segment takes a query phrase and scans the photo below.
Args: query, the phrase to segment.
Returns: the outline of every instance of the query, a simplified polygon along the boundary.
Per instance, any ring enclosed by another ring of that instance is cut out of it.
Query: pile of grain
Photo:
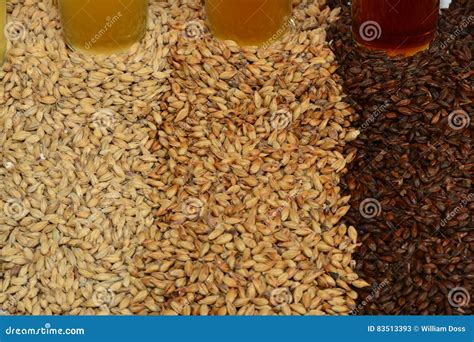
[[[214,41],[205,30],[201,11],[180,7],[176,17],[177,26],[184,26],[184,33],[170,52],[170,63],[173,68],[169,91],[164,95],[153,148],[160,164],[150,177],[159,191],[157,225],[148,231],[144,253],[137,258],[137,272],[149,289],[155,301],[143,304],[142,312],[162,312],[168,314],[331,314],[348,313],[355,305],[356,292],[349,285],[364,286],[352,269],[351,255],[356,246],[356,230],[339,222],[348,209],[348,197],[341,196],[339,182],[346,165],[353,156],[340,154],[346,142],[354,139],[358,132],[349,128],[352,112],[342,100],[341,89],[336,81],[334,57],[326,42],[325,26],[336,18],[338,11],[321,10],[311,1],[303,1],[295,12],[296,32],[266,49],[242,49],[232,44]]]
[[[474,210],[473,175],[474,152],[472,148],[474,122],[473,91],[474,78],[473,71],[474,38],[472,27],[474,20],[474,2],[469,0],[455,0],[449,10],[443,12],[438,36],[431,49],[410,58],[389,58],[383,54],[356,49],[351,36],[349,7],[344,9],[343,18],[331,29],[331,36],[341,66],[338,72],[344,80],[345,88],[360,116],[355,124],[362,131],[359,139],[348,146],[348,150],[357,149],[358,153],[345,180],[352,207],[345,220],[359,229],[362,245],[356,257],[359,275],[368,281],[373,287],[360,292],[360,300],[356,312],[360,314],[473,314],[474,231],[473,214]]]
[[[355,273],[351,255],[357,246],[356,230],[339,222],[348,209],[349,197],[340,195],[339,181],[354,154],[343,155],[343,147],[359,133],[349,127],[353,112],[342,100],[334,58],[326,43],[325,26],[336,18],[338,11],[321,10],[311,1],[298,1],[295,17],[299,32],[266,49],[241,49],[231,44],[213,41],[206,32],[199,1],[153,2],[146,40],[125,56],[93,59],[68,51],[60,38],[58,14],[49,0],[10,1],[9,5],[15,24],[9,28],[16,41],[0,74],[0,209],[0,307],[11,314],[344,314],[355,308],[356,291],[352,288],[366,285]]]
[[[131,272],[134,256],[141,247],[145,232],[154,222],[154,188],[146,183],[146,176],[155,167],[156,159],[148,150],[152,143],[148,134],[156,127],[145,119],[153,111],[161,94],[168,90],[166,79],[170,72],[164,58],[168,52],[165,47],[173,38],[161,5],[152,6],[150,23],[155,29],[148,32],[145,43],[127,56],[95,60],[68,52],[60,36],[58,14],[49,0],[9,1],[12,22],[7,27],[11,35],[19,33],[0,73],[0,233],[1,260],[0,301],[2,310],[15,314],[60,314],[131,313],[130,307],[148,295],[145,286]]]

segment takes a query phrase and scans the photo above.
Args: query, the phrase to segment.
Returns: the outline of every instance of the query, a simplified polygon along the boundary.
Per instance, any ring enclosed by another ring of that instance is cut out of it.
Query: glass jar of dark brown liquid
[[[439,12],[439,0],[352,0],[353,27],[353,32],[357,43],[371,49],[384,50],[390,55],[412,55],[427,48],[434,37],[437,27]]]

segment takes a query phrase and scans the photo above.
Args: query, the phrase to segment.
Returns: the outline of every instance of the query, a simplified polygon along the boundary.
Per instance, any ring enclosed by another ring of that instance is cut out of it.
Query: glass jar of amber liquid
[[[243,46],[260,45],[269,45],[279,38],[290,28],[291,22],[292,0],[205,0],[205,7],[207,16],[208,24],[214,36],[223,40],[232,40]]]
[[[357,43],[370,49],[385,50],[390,55],[412,55],[429,47],[430,42],[433,40],[437,27],[440,5],[438,0],[352,0],[353,33]]]
[[[146,29],[148,5],[148,0],[59,0],[59,5],[64,35],[66,42],[70,48],[80,50],[86,53],[93,54],[109,54],[123,51],[142,39],[145,33]]]
[[[6,54],[7,45],[5,29],[6,23],[6,0],[0,0],[0,64],[3,62]]]

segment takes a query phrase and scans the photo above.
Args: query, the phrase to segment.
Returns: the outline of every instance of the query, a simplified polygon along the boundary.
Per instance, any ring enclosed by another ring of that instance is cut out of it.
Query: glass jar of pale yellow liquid
[[[232,40],[241,45],[247,46],[252,45],[268,45],[282,36],[290,28],[291,24],[292,0],[205,0],[205,6],[208,24],[214,36],[220,39],[227,40]]]
[[[0,0],[0,64],[3,62],[5,57],[6,53],[7,44],[5,31],[6,21],[6,0]]]
[[[59,0],[59,5],[64,35],[66,42],[70,48],[91,54],[110,54],[123,51],[142,39],[146,30],[148,6],[148,0]]]

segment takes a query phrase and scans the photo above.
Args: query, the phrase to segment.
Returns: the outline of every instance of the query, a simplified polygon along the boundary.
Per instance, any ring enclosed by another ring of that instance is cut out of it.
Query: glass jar
[[[59,0],[59,5],[65,39],[70,48],[80,50],[87,53],[94,54],[109,54],[123,51],[142,39],[145,33],[146,28],[148,5],[148,0]]]
[[[382,50],[386,51],[391,55],[403,54],[404,55],[412,55],[429,47],[437,29],[440,5],[439,0],[352,0],[353,33],[357,43],[371,49]]]
[[[6,0],[0,0],[0,64],[3,62],[6,54],[7,44],[5,29],[6,23]]]
[[[232,40],[236,42],[240,45],[268,45],[279,38],[289,29],[291,22],[292,0],[205,0],[205,6],[208,24],[214,36],[220,39],[227,40]]]

